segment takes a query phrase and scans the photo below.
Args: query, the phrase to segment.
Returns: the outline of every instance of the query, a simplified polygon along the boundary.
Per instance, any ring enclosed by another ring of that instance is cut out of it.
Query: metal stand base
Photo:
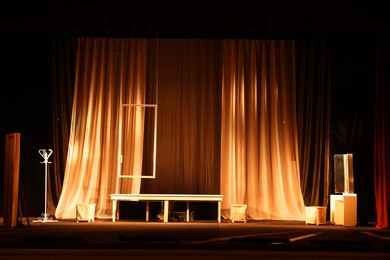
[[[43,223],[52,222],[58,222],[58,220],[42,219],[43,220],[37,219],[39,220],[33,220],[33,222],[39,222]]]
[[[41,215],[42,216],[37,219],[38,220],[33,220],[33,222],[39,222],[43,223],[50,222],[58,222],[58,220],[54,220],[53,217],[51,217],[49,213],[42,213]]]

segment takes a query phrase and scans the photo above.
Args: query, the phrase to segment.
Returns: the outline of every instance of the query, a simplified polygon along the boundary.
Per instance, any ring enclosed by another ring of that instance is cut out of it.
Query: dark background
[[[44,163],[37,150],[53,148],[52,86],[52,40],[57,37],[69,36],[157,37],[164,37],[219,38],[328,39],[332,44],[332,98],[333,102],[332,135],[332,153],[354,153],[355,192],[359,194],[358,218],[362,221],[375,220],[375,203],[373,181],[373,140],[374,136],[376,65],[378,43],[388,33],[386,8],[374,1],[280,1],[177,1],[95,1],[37,1],[25,3],[13,2],[2,3],[0,10],[0,148],[0,189],[2,194],[4,170],[4,143],[6,134],[17,132],[21,134],[21,162],[20,175],[21,191],[27,205],[26,214],[38,217],[44,210]]]

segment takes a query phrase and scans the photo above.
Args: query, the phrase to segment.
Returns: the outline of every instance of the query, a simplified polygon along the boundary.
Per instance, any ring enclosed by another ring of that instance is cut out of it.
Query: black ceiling
[[[9,1],[1,3],[0,14],[0,32],[30,32],[81,33],[123,35],[154,35],[158,32],[161,36],[168,35],[203,35],[214,36],[276,34],[310,33],[382,32],[387,30],[388,17],[386,9],[381,1],[351,0],[272,0],[267,1],[253,0],[228,1],[224,0],[142,0],[138,1],[128,0],[71,0],[65,1],[38,0],[22,2],[18,1]]]

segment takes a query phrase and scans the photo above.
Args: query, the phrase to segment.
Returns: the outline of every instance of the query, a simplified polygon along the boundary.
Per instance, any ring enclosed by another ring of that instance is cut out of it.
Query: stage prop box
[[[77,222],[82,221],[94,222],[95,208],[95,204],[77,204],[76,207],[76,216]]]
[[[305,218],[306,224],[314,224],[319,225],[326,224],[326,215],[327,207],[317,206],[309,206],[305,207]]]
[[[242,222],[246,223],[247,219],[247,205],[245,204],[231,204],[230,213],[230,221],[234,223],[235,222]]]

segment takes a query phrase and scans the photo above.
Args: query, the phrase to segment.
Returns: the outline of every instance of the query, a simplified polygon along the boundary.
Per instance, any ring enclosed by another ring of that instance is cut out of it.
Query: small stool
[[[246,223],[247,219],[247,205],[245,204],[231,204],[230,213],[230,219],[233,223],[237,221],[240,221]]]
[[[82,221],[94,222],[95,208],[95,204],[76,204],[76,218],[77,222]]]
[[[327,207],[317,206],[308,206],[306,207],[305,208],[305,218],[306,224],[314,224],[318,225],[322,224],[326,224],[326,213]]]

